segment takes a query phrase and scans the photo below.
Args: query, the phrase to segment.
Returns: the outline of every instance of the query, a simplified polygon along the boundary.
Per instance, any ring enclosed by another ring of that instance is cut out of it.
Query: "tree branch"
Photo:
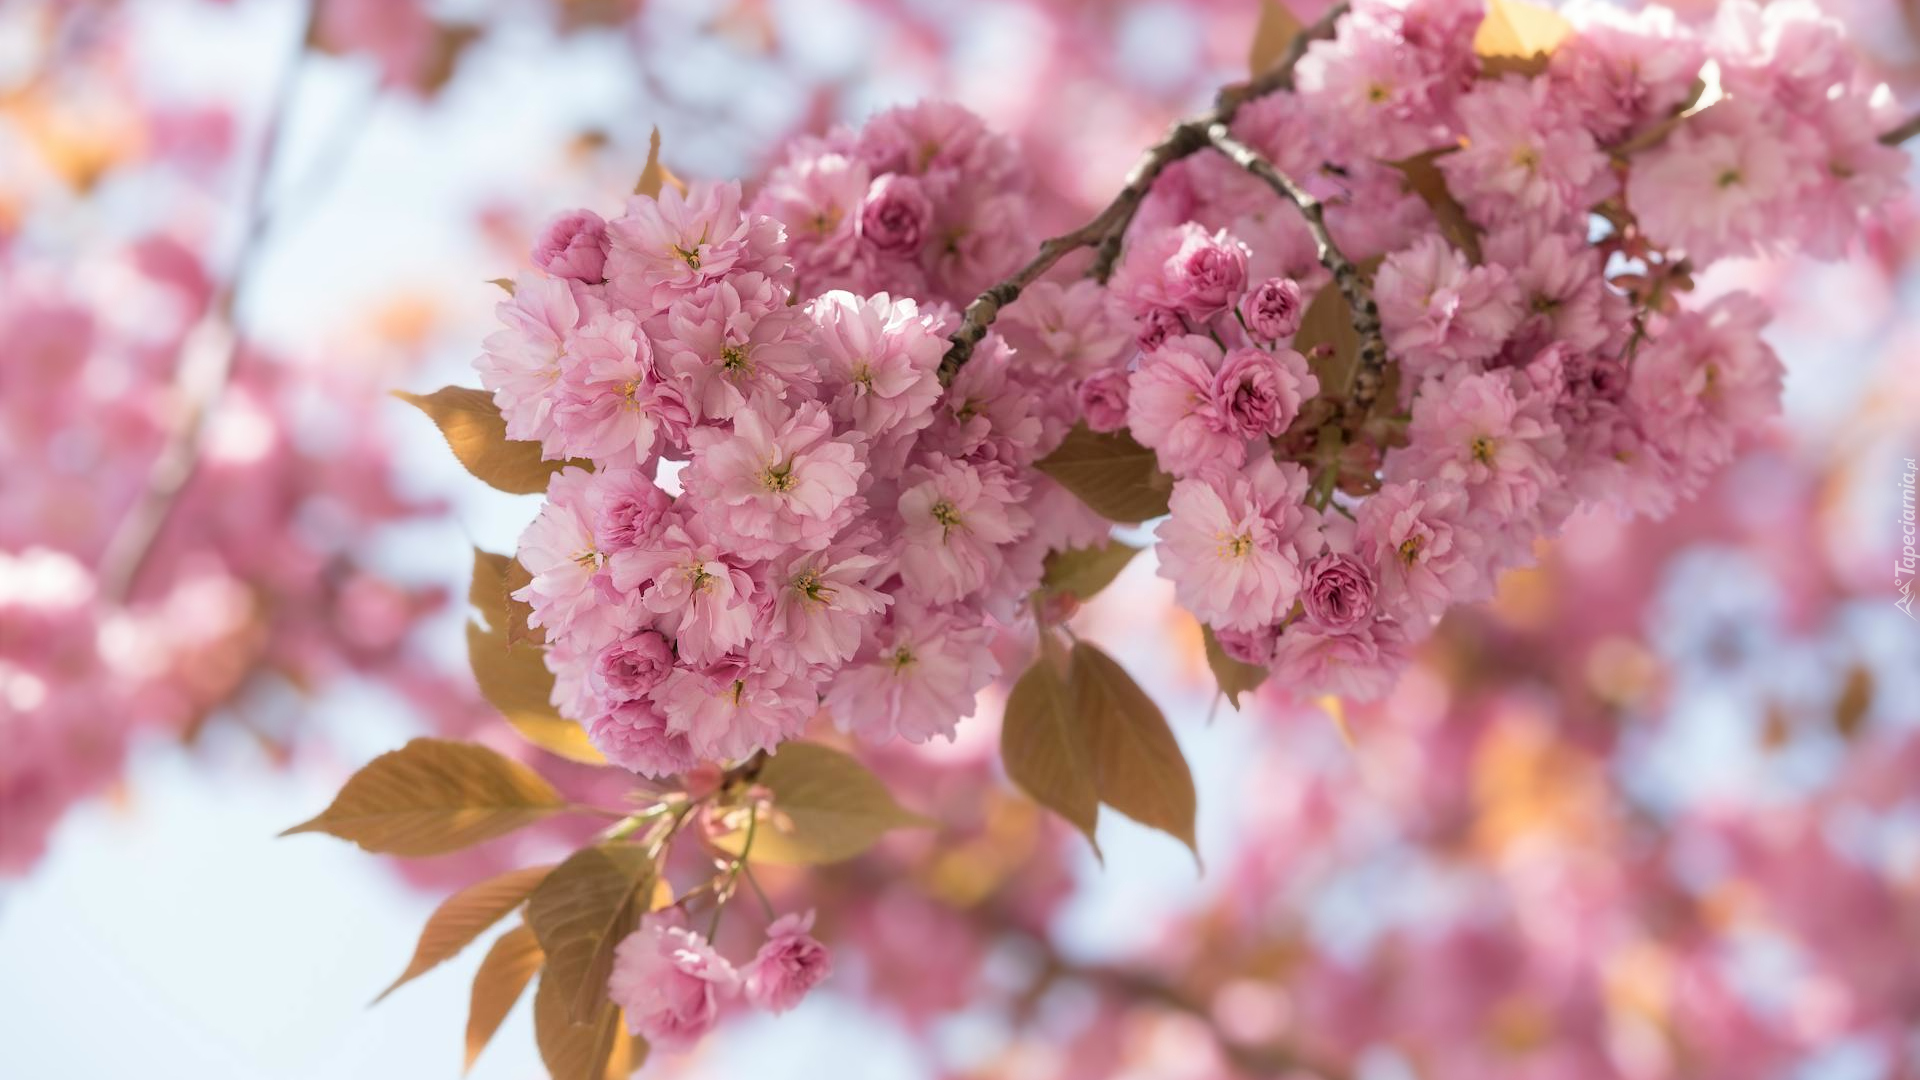
[[[1882,135],[1879,140],[1882,144],[1890,146],[1897,146],[1915,137],[1920,135],[1920,113],[1916,113],[1898,126]]]
[[[942,385],[949,384],[1000,312],[1064,256],[1083,247],[1099,248],[1090,275],[1105,283],[1119,257],[1127,228],[1156,179],[1169,165],[1209,146],[1209,130],[1229,124],[1244,103],[1276,91],[1292,88],[1294,68],[1312,42],[1333,36],[1338,20],[1349,10],[1348,0],[1340,0],[1294,38],[1281,60],[1271,69],[1250,81],[1224,88],[1206,113],[1177,122],[1142,156],[1128,174],[1120,192],[1094,218],[1081,227],[1043,242],[1037,255],[1013,275],[989,288],[969,304],[938,370]]]
[[[1322,204],[1255,150],[1231,136],[1225,124],[1217,124],[1208,129],[1210,143],[1238,165],[1263,181],[1298,209],[1315,241],[1318,260],[1331,274],[1349,308],[1352,324],[1359,338],[1358,359],[1353,385],[1345,406],[1350,415],[1364,415],[1382,387],[1387,356],[1378,309],[1357,266],[1335,244],[1326,225]]]
[[[293,55],[283,70],[267,113],[258,156],[244,199],[245,231],[231,270],[200,321],[183,340],[171,392],[179,407],[136,501],[116,527],[103,552],[98,573],[100,595],[109,602],[123,602],[131,595],[141,570],[181,494],[198,467],[201,436],[207,419],[232,377],[241,343],[235,315],[240,295],[262,250],[270,219],[265,203],[266,186],[283,139],[286,120],[317,22],[318,2],[307,0]]]
[[[1213,1030],[1217,1045],[1238,1070],[1253,1077],[1274,1077],[1303,1072],[1325,1080],[1349,1080],[1351,1074],[1336,1065],[1313,1058],[1286,1044],[1259,1045],[1235,1041],[1219,1030],[1218,1020],[1204,1003],[1193,1000],[1179,990],[1151,976],[1120,967],[1101,965],[1076,965],[1063,961],[1049,950],[1047,972],[1052,978],[1078,981],[1098,991],[1123,1000],[1153,1003],[1196,1018]]]

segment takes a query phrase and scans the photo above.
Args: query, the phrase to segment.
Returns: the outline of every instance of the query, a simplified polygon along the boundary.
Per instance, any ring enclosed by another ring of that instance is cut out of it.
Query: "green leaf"
[[[1140,445],[1127,432],[1094,433],[1083,424],[1076,424],[1057,448],[1035,466],[1074,494],[1091,508],[1111,520],[1126,523],[1136,523],[1167,514],[1172,478],[1159,470],[1154,452]]]
[[[1537,75],[1546,70],[1552,53],[1573,33],[1572,24],[1552,8],[1519,0],[1490,0],[1487,14],[1477,29],[1473,41],[1474,53],[1482,60],[1482,76],[1497,78],[1508,74]]]
[[[1833,706],[1833,721],[1836,732],[1849,741],[1860,733],[1869,714],[1874,696],[1875,686],[1872,672],[1864,666],[1856,665],[1850,669],[1840,694]]]
[[[1082,601],[1089,600],[1109,585],[1141,549],[1116,541],[1112,541],[1100,547],[1068,549],[1049,553],[1045,560],[1044,587],[1073,596]]]
[[[686,183],[666,169],[660,162],[661,137],[657,126],[651,130],[649,142],[649,153],[635,188],[635,194],[654,199],[658,199],[664,186],[671,186],[684,195],[687,190]]]
[[[408,856],[434,855],[449,852],[510,832],[565,807],[558,793],[532,769],[477,744],[420,737],[372,761],[352,776],[324,812],[280,835],[319,831],[354,842],[367,851]]]
[[[1304,28],[1304,24],[1283,4],[1275,0],[1262,0],[1260,18],[1253,36],[1249,53],[1249,76],[1256,79],[1277,65],[1285,56],[1289,47]]]
[[[1001,736],[1002,761],[1011,780],[1027,795],[1067,820],[1083,833],[1099,855],[1096,833],[1099,799],[1088,732],[1074,700],[1073,689],[1063,676],[1053,650],[1043,646],[1042,653],[1015,684],[1008,698]]]
[[[475,1062],[544,962],[544,955],[531,928],[522,924],[497,938],[483,960],[472,985],[466,1040],[465,1070],[470,1070]]]
[[[564,995],[569,1023],[589,1023],[607,999],[607,983],[615,947],[635,928],[651,899],[654,862],[640,846],[623,843],[610,843],[578,850],[549,874],[528,900],[527,923],[532,927],[547,958],[542,987]]]
[[[621,1080],[645,1058],[645,1041],[626,1035],[621,1010],[609,1002],[602,1003],[586,1021],[574,1022],[569,1015],[568,992],[553,980],[551,967],[541,976],[534,1003],[534,1022],[536,1043],[551,1080]]]
[[[754,782],[772,792],[772,817],[757,824],[749,860],[784,865],[806,865],[840,862],[863,853],[892,828],[930,826],[934,822],[900,807],[883,783],[856,759],[840,751],[816,743],[795,741],[783,744],[764,764]],[[715,846],[736,857],[745,849],[745,829],[715,839]]]
[[[1084,642],[1075,644],[1071,652],[1072,692],[1086,727],[1096,789],[1102,802],[1142,824],[1163,831],[1184,843],[1198,857],[1195,829],[1196,794],[1191,772],[1161,710],[1115,660],[1095,646]]]
[[[1269,675],[1268,669],[1235,660],[1225,653],[1211,627],[1203,625],[1202,630],[1206,658],[1220,688],[1234,708],[1238,711],[1240,695],[1254,691]]]
[[[1607,149],[1616,159],[1624,161],[1639,152],[1658,145],[1682,125],[1715,107],[1726,97],[1718,61],[1709,57],[1703,65],[1695,81],[1688,99],[1670,115],[1631,136],[1624,141]]]
[[[461,464],[474,476],[501,491],[516,494],[544,493],[550,475],[571,464],[591,469],[591,462],[581,459],[544,461],[538,442],[508,440],[504,420],[489,393],[480,389],[448,386],[425,396],[395,390],[395,396],[419,408],[434,421]]]
[[[1360,339],[1353,326],[1350,307],[1338,287],[1330,281],[1321,286],[1307,306],[1293,340],[1293,348],[1307,357],[1309,364],[1321,386],[1321,394],[1331,399],[1344,399],[1350,392],[1359,355]]]
[[[476,549],[469,599],[487,622],[467,622],[468,660],[482,694],[520,735],[544,749],[566,759],[588,764],[604,764],[605,757],[590,743],[581,725],[561,715],[550,702],[555,679],[544,663],[544,656],[525,624],[525,614],[508,594],[516,577],[517,562]],[[517,646],[514,637],[516,624],[523,639]]]
[[[1437,166],[1438,159],[1453,152],[1455,148],[1441,148],[1387,164],[1402,173],[1405,189],[1421,198],[1433,214],[1443,236],[1476,266],[1484,262],[1480,244],[1480,231],[1468,216],[1463,206],[1452,196],[1443,173]]]
[[[459,891],[440,905],[430,917],[420,937],[412,958],[404,972],[375,999],[376,1004],[402,985],[456,955],[481,934],[517,907],[554,867],[547,865],[508,871]]]

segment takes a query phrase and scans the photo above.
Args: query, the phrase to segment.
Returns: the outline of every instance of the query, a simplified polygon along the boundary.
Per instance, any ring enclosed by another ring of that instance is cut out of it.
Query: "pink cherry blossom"
[[[584,457],[615,464],[650,466],[663,439],[677,441],[692,420],[680,389],[657,368],[651,342],[634,320],[608,315],[582,328],[569,340],[554,418],[554,432],[546,441],[549,457]]]
[[[933,225],[933,206],[916,178],[899,174],[888,174],[874,179],[868,191],[858,216],[857,233],[863,243],[885,252],[911,254],[917,253],[930,235]]]
[[[1753,430],[1778,413],[1784,372],[1778,357],[1759,335],[1770,315],[1764,305],[1750,293],[1731,293],[1698,310],[1676,317],[1652,345],[1635,358],[1626,395],[1647,433],[1686,478],[1685,487],[1694,490],[1705,471],[1728,461],[1739,433]]]
[[[864,298],[836,290],[819,297],[807,309],[818,331],[818,362],[822,377],[822,393],[835,419],[871,436],[911,434],[932,421],[930,411],[941,390],[935,373],[946,345],[912,300],[891,298],[885,294]]]
[[[1374,617],[1376,588],[1373,573],[1368,564],[1348,553],[1330,551],[1317,557],[1305,567],[1302,595],[1304,612],[1310,626],[1318,631],[1332,633],[1348,632],[1370,621]]]
[[[559,216],[548,223],[536,241],[532,254],[533,265],[553,276],[593,285],[604,281],[604,268],[610,244],[605,220],[589,210],[573,210]]]
[[[1248,333],[1258,342],[1271,344],[1291,337],[1299,327],[1305,306],[1299,283],[1287,278],[1269,278],[1248,291],[1241,301],[1238,313]]]
[[[1402,483],[1388,484],[1360,504],[1356,526],[1356,552],[1378,570],[1378,596],[1383,610],[1408,626],[1425,626],[1438,617],[1450,604],[1473,597],[1475,591],[1485,591],[1475,572],[1472,552],[1477,540],[1463,520],[1464,500],[1456,491]]]
[[[624,591],[640,590],[640,600],[646,609],[662,617],[663,629],[674,637],[677,651],[684,661],[696,664],[711,662],[747,642],[753,625],[755,584],[745,568],[747,561],[722,550],[697,519],[668,522],[659,533],[612,557],[609,564],[613,586]]]
[[[1238,349],[1226,355],[1211,387],[1210,404],[1219,424],[1230,433],[1243,439],[1278,436],[1298,417],[1302,403],[1319,392],[1319,384],[1302,355],[1290,349],[1282,348],[1270,352],[1263,349]]]
[[[1231,308],[1246,285],[1248,251],[1244,243],[1223,231],[1212,233],[1190,221],[1182,226],[1149,234],[1134,241],[1112,283],[1115,291],[1136,315],[1158,308],[1203,320]]]
[[[935,461],[910,468],[901,480],[905,486],[898,499],[898,515],[902,525],[902,547],[897,560],[906,590],[936,603],[954,602],[981,589],[999,571],[1000,547],[1016,540],[1031,526],[1031,519],[1020,504],[1026,492],[1003,467],[988,464],[977,467],[958,461]]]
[[[1683,250],[1700,265],[1721,257],[1756,254],[1771,249],[1786,199],[1814,178],[1805,148],[1767,121],[1759,105],[1731,98],[1698,115],[1658,145],[1636,157],[1625,194],[1649,238]]]
[[[1584,224],[1587,208],[1609,195],[1616,183],[1607,158],[1586,129],[1562,113],[1548,80],[1513,77],[1480,83],[1455,105],[1465,136],[1461,150],[1441,156],[1437,163],[1452,193],[1482,225],[1505,224],[1525,216],[1554,226],[1566,221]]]
[[[605,571],[606,553],[599,548],[593,532],[596,474],[575,466],[569,466],[555,473],[549,482],[546,502],[521,537],[516,558],[531,576],[531,582],[513,595],[532,606],[529,625],[581,638],[595,648],[610,640],[626,617],[619,607],[606,605],[596,583]]]
[[[1304,563],[1317,552],[1320,542],[1318,513],[1304,505],[1309,478],[1302,467],[1260,456],[1241,471],[1214,470],[1175,483],[1171,499],[1171,516],[1155,532],[1161,543],[1159,575],[1173,580],[1181,604],[1215,629],[1246,630],[1278,621],[1301,592]]]
[[[1483,361],[1495,355],[1521,318],[1521,298],[1506,269],[1497,265],[1473,267],[1439,235],[1428,234],[1407,249],[1388,255],[1375,277],[1375,292],[1388,347],[1404,369],[1416,374],[1436,373],[1452,365]]]
[[[774,276],[786,268],[781,227],[771,219],[743,212],[739,184],[702,182],[691,185],[683,196],[676,186],[665,185],[658,200],[637,196],[630,199],[625,213],[609,225],[610,249],[606,264],[609,293],[644,317],[663,310],[680,297],[736,273],[753,271]]]
[[[1090,376],[1081,383],[1077,391],[1078,407],[1089,428],[1095,432],[1106,433],[1121,430],[1127,426],[1130,389],[1128,373],[1119,369],[1109,369]]]
[[[652,704],[665,716],[667,730],[684,736],[697,760],[741,761],[760,751],[772,751],[778,744],[799,734],[818,707],[818,697],[810,681],[770,665],[754,665],[733,657],[702,667],[676,667],[653,693]]]
[[[1414,402],[1407,449],[1389,458],[1389,479],[1435,480],[1460,487],[1467,493],[1469,512],[1507,519],[1532,510],[1555,480],[1554,463],[1562,449],[1561,431],[1530,402],[1525,408],[1506,373],[1456,374],[1424,385]]]
[[[1220,346],[1208,338],[1191,334],[1171,339],[1143,359],[1130,378],[1128,393],[1128,425],[1135,439],[1156,451],[1162,468],[1176,476],[1191,475],[1210,463],[1236,465],[1245,460],[1245,437],[1236,434],[1214,401],[1214,389],[1225,359]]]
[[[1057,368],[1069,377],[1087,376],[1110,368],[1130,353],[1135,345],[1135,329],[1111,291],[1090,280],[1081,279],[1067,285],[1041,280],[1023,290],[1016,302],[1004,311],[994,326],[1014,349],[1022,366],[1043,374]]]
[[[1295,623],[1279,635],[1272,662],[1272,680],[1300,700],[1310,700],[1319,695],[1331,694],[1359,702],[1374,701],[1390,690],[1409,659],[1404,631],[1391,620],[1375,618],[1344,631],[1323,630],[1310,623]]]
[[[882,561],[850,544],[796,555],[786,562],[769,564],[762,592],[774,598],[770,632],[788,647],[800,663],[839,666],[850,662],[893,597],[871,586]]]
[[[643,776],[659,778],[682,774],[694,768],[700,759],[686,735],[669,729],[667,718],[648,699],[624,701],[592,721],[587,728],[588,740],[613,764]]]
[[[786,1012],[798,1004],[812,989],[831,975],[833,966],[828,950],[810,935],[815,915],[809,910],[806,914],[789,914],[774,921],[768,928],[766,941],[742,973],[747,996],[753,1003],[774,1013]]]
[[[644,916],[639,927],[616,947],[608,988],[609,998],[624,1011],[630,1031],[664,1050],[683,1050],[693,1045],[716,1024],[724,1008],[741,993],[741,976],[703,938],[686,928],[677,908]]]
[[[496,316],[507,326],[488,335],[475,367],[505,419],[509,439],[543,442],[555,433],[552,411],[557,397],[556,388],[566,365],[563,356],[576,329],[593,319],[595,303],[578,295],[568,279],[523,273],[516,281],[512,297],[496,306]]]
[[[788,309],[785,289],[764,274],[750,272],[732,276],[676,301],[664,316],[649,322],[662,337],[661,355],[664,368],[676,379],[693,421],[711,422],[729,419],[755,394],[779,398],[789,384],[814,382],[814,363],[808,353],[805,317]]]
[[[992,631],[949,610],[897,604],[868,647],[837,675],[825,696],[824,706],[839,727],[876,742],[896,737],[918,744],[938,735],[952,740],[958,720],[973,715],[977,696],[1001,671],[991,649]]]
[[[854,496],[866,468],[859,434],[834,437],[832,421],[818,402],[804,402],[794,411],[777,402],[761,401],[734,414],[730,433],[713,427],[696,430],[689,437],[693,460],[683,475],[683,484],[702,492],[701,511],[709,516],[714,532],[730,536],[735,549],[749,558],[769,558],[793,546],[810,550],[824,548],[855,513]]]
[[[672,646],[664,636],[653,630],[643,630],[614,642],[600,652],[594,662],[593,682],[597,691],[606,699],[630,701],[646,697],[663,680],[674,665]]]

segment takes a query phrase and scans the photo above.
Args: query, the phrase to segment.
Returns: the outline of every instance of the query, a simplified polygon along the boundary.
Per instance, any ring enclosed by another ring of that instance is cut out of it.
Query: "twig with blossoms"
[[[1880,138],[1881,144],[1889,146],[1898,146],[1915,137],[1920,135],[1920,113],[1916,113],[1898,126],[1883,134]]]
[[[1216,123],[1207,130],[1210,144],[1240,167],[1262,180],[1299,210],[1314,240],[1318,260],[1326,267],[1347,304],[1359,339],[1358,360],[1346,408],[1349,415],[1363,416],[1381,389],[1387,354],[1378,307],[1368,291],[1359,268],[1338,248],[1328,231],[1321,202],[1255,150],[1231,135],[1225,123]]]
[[[180,495],[197,470],[201,437],[206,421],[233,376],[241,345],[235,314],[243,288],[261,253],[271,220],[265,191],[283,142],[285,124],[318,23],[320,4],[308,0],[291,56],[284,66],[266,115],[259,151],[243,202],[245,230],[232,270],[211,303],[202,323],[184,341],[174,384],[177,412],[164,446],[157,455],[140,496],[109,539],[101,560],[99,576],[101,596],[114,602],[128,598],[147,558]]]
[[[1219,1030],[1219,1022],[1209,1006],[1161,980],[1127,968],[1110,965],[1077,965],[1063,961],[1050,951],[1042,976],[1045,981],[1069,980],[1122,1000],[1156,1004],[1195,1018],[1213,1029],[1219,1050],[1236,1068],[1250,1076],[1267,1077],[1306,1074],[1323,1080],[1350,1080],[1350,1071],[1310,1057],[1286,1045],[1261,1046],[1235,1040]]]
[[[1170,164],[1211,146],[1209,131],[1232,121],[1242,104],[1269,93],[1291,87],[1294,68],[1313,41],[1332,37],[1338,20],[1349,11],[1349,3],[1341,0],[1295,37],[1282,59],[1272,69],[1250,81],[1223,89],[1208,112],[1175,123],[1160,140],[1148,149],[1129,172],[1120,192],[1089,223],[1043,242],[1037,255],[1012,275],[984,291],[967,306],[961,326],[950,338],[951,344],[941,362],[938,373],[943,386],[951,382],[1001,311],[1066,255],[1081,248],[1099,246],[1090,275],[1104,284],[1118,259],[1127,229],[1156,179]]]

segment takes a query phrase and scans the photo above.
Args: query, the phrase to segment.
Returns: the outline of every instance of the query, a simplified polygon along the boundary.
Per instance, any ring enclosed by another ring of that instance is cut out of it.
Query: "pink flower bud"
[[[1230,433],[1247,439],[1280,435],[1299,413],[1302,401],[1318,391],[1318,380],[1309,372],[1305,359],[1291,350],[1282,350],[1279,356],[1261,349],[1246,348],[1228,354],[1214,380],[1210,396],[1217,420]]]
[[[1166,308],[1154,307],[1141,318],[1137,338],[1138,345],[1143,352],[1154,352],[1170,338],[1178,337],[1187,333],[1186,325],[1178,313]]]
[[[1079,409],[1088,427],[1095,432],[1106,433],[1116,431],[1126,426],[1128,402],[1128,372],[1115,368],[1098,372],[1082,382],[1078,390]]]
[[[674,1050],[688,1048],[715,1025],[725,1005],[740,994],[740,975],[703,937],[688,930],[678,908],[646,915],[639,929],[622,941],[616,950],[608,987],[609,998],[624,1010],[630,1030],[660,1048]]]
[[[931,229],[933,211],[931,203],[917,179],[899,174],[882,175],[872,183],[860,212],[859,234],[864,241],[882,251],[904,254],[917,252]]]
[[[753,1003],[774,1013],[784,1012],[794,1007],[815,986],[831,975],[832,965],[829,951],[810,934],[815,914],[809,910],[805,915],[791,914],[776,920],[768,929],[768,939],[744,972],[747,996]]]
[[[633,772],[656,778],[681,774],[695,767],[698,761],[685,734],[668,730],[666,718],[647,700],[636,700],[622,703],[593,721],[588,730],[588,740],[614,764]]]
[[[1263,342],[1274,342],[1291,336],[1298,330],[1304,307],[1299,285],[1291,279],[1275,277],[1262,282],[1243,297],[1239,309],[1244,324],[1254,339]]]
[[[644,697],[662,682],[674,665],[673,651],[664,636],[653,630],[643,630],[631,637],[616,641],[602,650],[596,659],[595,673],[599,685],[610,698],[632,700]]]
[[[1280,631],[1273,625],[1261,625],[1246,630],[1220,629],[1215,631],[1215,637],[1224,653],[1230,658],[1242,663],[1263,667],[1271,666]]]
[[[1337,633],[1351,630],[1369,620],[1373,613],[1375,588],[1373,577],[1364,564],[1354,557],[1343,553],[1328,553],[1318,557],[1308,566],[1306,587],[1303,591],[1303,600],[1307,616],[1323,630]]]
[[[536,266],[554,276],[594,284],[605,281],[605,265],[610,245],[606,222],[592,211],[582,209],[561,214],[548,223],[534,246],[532,260]]]

